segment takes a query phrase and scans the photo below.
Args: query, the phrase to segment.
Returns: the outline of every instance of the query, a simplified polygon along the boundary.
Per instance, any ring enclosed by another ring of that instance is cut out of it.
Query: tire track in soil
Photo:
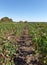
[[[39,61],[39,54],[37,53],[36,55],[35,51],[35,48],[33,46],[33,42],[32,44],[31,38],[28,32],[28,26],[25,26],[25,27],[22,34],[20,38],[17,42],[18,48],[16,51],[15,58],[14,56],[14,61],[15,65],[42,65]]]

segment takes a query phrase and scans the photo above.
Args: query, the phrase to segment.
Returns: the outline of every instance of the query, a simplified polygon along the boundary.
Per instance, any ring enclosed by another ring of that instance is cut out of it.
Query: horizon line
[[[11,17],[5,16],[1,17],[0,18],[0,19],[6,17],[10,18],[11,19],[16,22],[21,22],[19,21],[26,22],[24,21],[31,22],[47,22],[45,19],[45,21],[43,20],[25,20],[27,19],[23,20],[24,19],[17,20]]]

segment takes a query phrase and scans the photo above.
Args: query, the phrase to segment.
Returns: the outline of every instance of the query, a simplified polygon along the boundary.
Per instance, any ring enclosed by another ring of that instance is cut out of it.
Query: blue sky
[[[47,21],[47,0],[0,0],[0,18],[5,17],[3,16],[7,16],[11,18],[16,21],[22,20],[35,21]]]

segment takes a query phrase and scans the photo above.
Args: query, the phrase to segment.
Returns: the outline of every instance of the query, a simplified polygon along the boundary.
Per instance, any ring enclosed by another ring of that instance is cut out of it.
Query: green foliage
[[[6,23],[6,22],[2,22],[2,23],[0,23],[0,64],[2,64],[2,65],[14,65],[14,62],[13,62],[13,54],[15,54],[16,53],[16,50],[18,47],[16,44],[14,44],[14,38],[13,39],[9,41],[7,39],[8,34],[9,34],[13,32],[15,37],[17,38],[17,37],[20,37],[21,34],[25,26],[28,25],[28,30],[29,30],[29,33],[32,38],[32,43],[36,44],[34,46],[36,49],[37,52],[36,53],[38,52],[41,55],[41,59],[39,60],[44,63],[44,65],[47,65],[47,23],[28,23],[28,22],[26,22],[24,23],[24,22],[18,22],[18,23],[14,23],[14,22],[8,22]],[[16,42],[15,43],[16,43]],[[36,46],[35,46],[36,45]]]
[[[7,22],[4,22],[0,23],[0,65],[14,65],[13,56],[16,52],[16,49],[19,47],[15,44],[17,43],[15,41],[13,37],[11,41],[11,38],[8,42],[7,38],[9,34],[13,33],[15,37],[16,38],[20,36],[23,30],[25,25],[24,24],[23,22],[18,23],[10,22],[5,23]]]
[[[42,57],[42,58],[39,60],[45,64],[43,65],[47,65],[47,29],[46,31],[47,27],[47,23],[29,23],[29,33],[32,37],[32,42],[36,44],[37,48],[36,50],[39,52]]]

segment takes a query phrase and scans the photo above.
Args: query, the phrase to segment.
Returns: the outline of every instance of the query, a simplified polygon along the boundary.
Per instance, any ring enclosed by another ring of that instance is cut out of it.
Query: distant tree
[[[2,17],[0,21],[3,22],[12,22],[13,20],[7,17],[3,17],[3,19]]]
[[[18,22],[22,22],[24,21],[20,21]]]
[[[29,21],[24,21],[26,23]]]

